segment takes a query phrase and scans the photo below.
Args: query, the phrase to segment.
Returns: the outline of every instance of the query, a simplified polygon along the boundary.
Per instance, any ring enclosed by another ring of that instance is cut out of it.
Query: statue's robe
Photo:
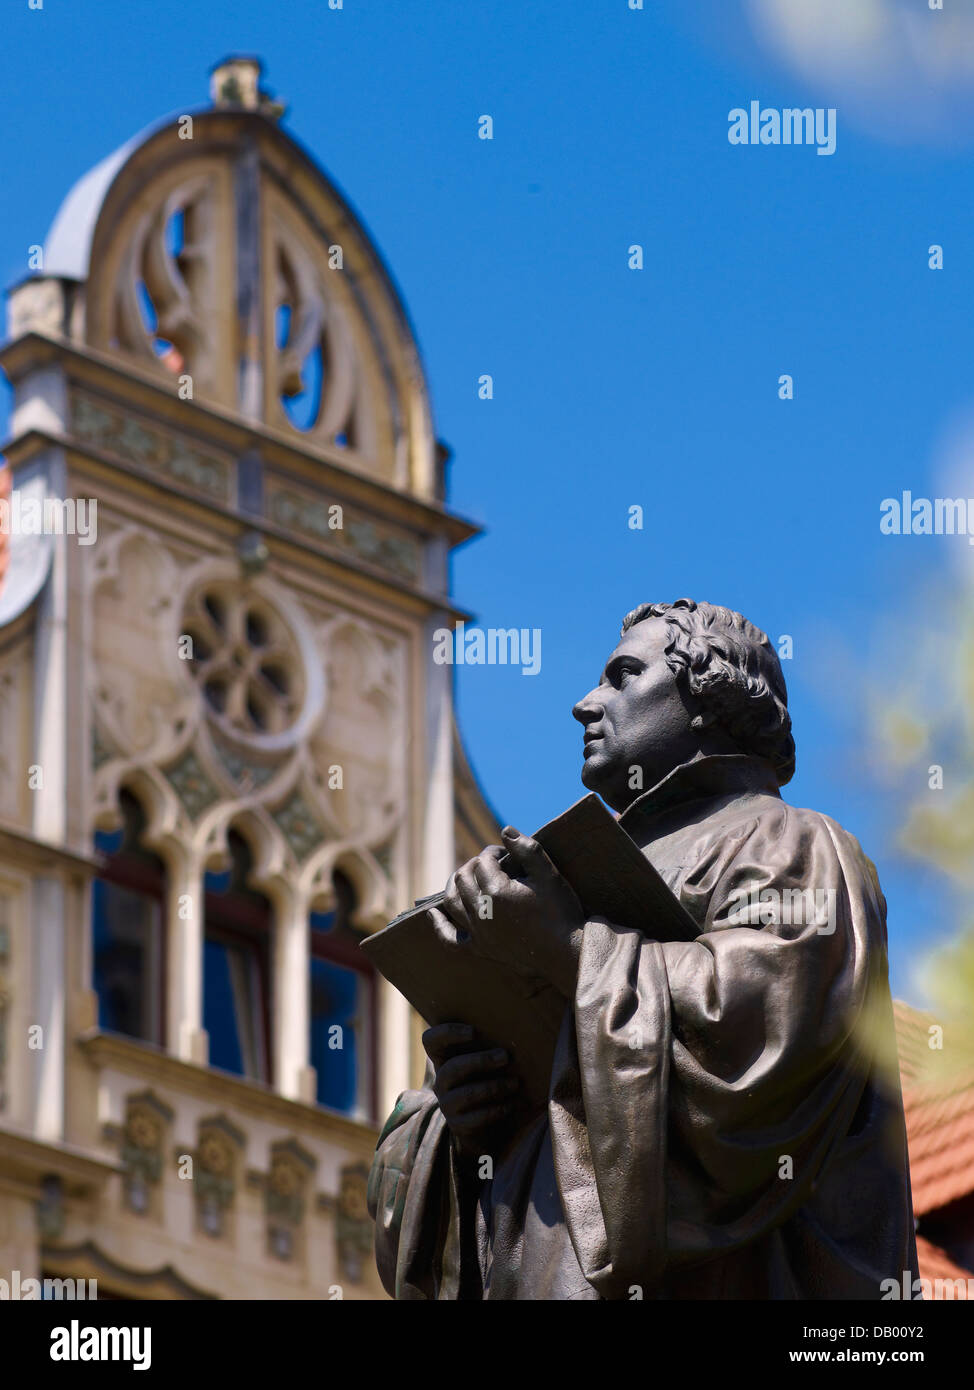
[[[486,1181],[459,1159],[431,1090],[405,1091],[380,1136],[369,1185],[379,1271],[387,1291],[399,1299],[882,1298],[882,1281],[918,1277],[906,1142],[888,979],[885,904],[873,866],[854,839],[826,816],[783,803],[770,765],[745,756],[720,756],[683,765],[626,809],[621,821],[699,925],[700,935],[690,943],[659,942],[595,917],[584,928],[574,1005],[567,1005],[553,1067],[548,1110],[518,1136]],[[833,917],[787,923],[759,892],[811,889],[825,893]],[[739,889],[759,895],[742,906]]]

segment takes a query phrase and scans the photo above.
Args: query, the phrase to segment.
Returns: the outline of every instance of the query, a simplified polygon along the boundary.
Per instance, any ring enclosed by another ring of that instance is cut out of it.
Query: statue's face
[[[652,617],[631,627],[610,655],[599,684],[573,707],[572,714],[585,726],[582,777],[583,785],[600,794],[613,809],[620,811],[682,763],[701,751],[699,735],[691,729],[691,720],[698,711],[697,700],[682,691],[664,656],[667,634],[666,620]]]

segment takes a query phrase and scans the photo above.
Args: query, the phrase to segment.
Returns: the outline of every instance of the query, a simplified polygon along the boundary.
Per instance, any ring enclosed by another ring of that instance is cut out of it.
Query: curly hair
[[[686,680],[690,693],[701,698],[721,728],[746,753],[765,758],[774,767],[780,786],[790,781],[795,769],[795,747],[787,705],[787,691],[779,659],[766,634],[732,609],[680,598],[673,603],[641,604],[626,615],[622,627],[623,635],[638,623],[651,618],[664,618],[669,629],[665,655],[670,669]]]

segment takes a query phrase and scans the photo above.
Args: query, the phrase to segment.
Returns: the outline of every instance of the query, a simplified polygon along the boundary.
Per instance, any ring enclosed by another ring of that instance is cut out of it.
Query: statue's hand
[[[509,1130],[519,1081],[507,1070],[511,1058],[501,1047],[484,1049],[482,1042],[474,1042],[474,1030],[466,1024],[450,1022],[429,1028],[423,1035],[423,1044],[435,1070],[432,1088],[459,1151],[466,1157],[478,1157],[491,1152]]]
[[[455,873],[447,887],[443,910],[479,953],[502,961],[525,973],[546,978],[569,999],[573,996],[585,914],[575,893],[536,841],[507,826],[503,832],[504,846],[489,846]],[[515,865],[513,877],[497,862],[507,852]]]

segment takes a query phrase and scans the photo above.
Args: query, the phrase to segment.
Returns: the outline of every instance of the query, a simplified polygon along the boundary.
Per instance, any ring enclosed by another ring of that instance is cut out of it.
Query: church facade
[[[445,507],[446,450],[436,439],[421,360],[403,305],[378,253],[347,202],[280,124],[281,108],[262,89],[259,63],[241,57],[213,69],[211,106],[164,120],[92,169],[68,195],[27,278],[10,291],[2,367],[13,389],[0,611],[0,1269],[25,1278],[97,1279],[99,1297],[380,1298],[364,1186],[380,1120],[423,1071],[420,1024],[400,996],[371,972],[357,942],[498,834],[455,731],[450,668],[433,662],[433,632],[465,617],[448,595],[448,554],[476,530]]]

